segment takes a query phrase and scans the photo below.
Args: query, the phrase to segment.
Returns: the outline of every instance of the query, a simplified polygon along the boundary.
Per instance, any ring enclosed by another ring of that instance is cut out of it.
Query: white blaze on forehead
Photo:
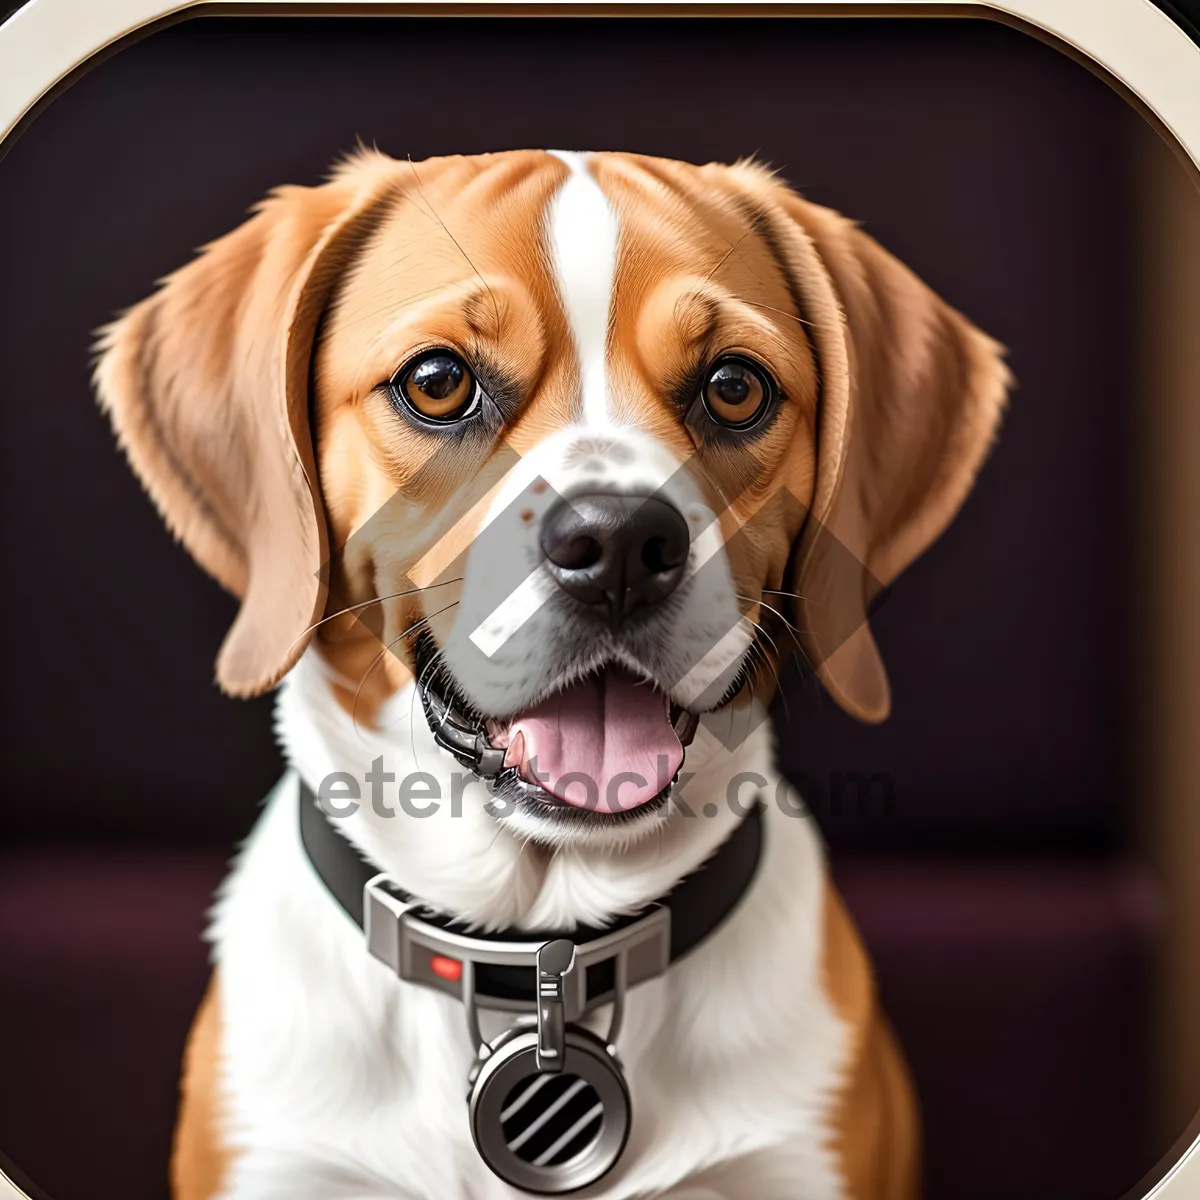
[[[550,655],[535,648],[517,663],[508,647],[516,632],[529,628],[524,646],[552,640],[560,622],[550,604],[559,591],[537,551],[542,518],[559,497],[571,497],[588,488],[661,496],[686,514],[692,538],[686,575],[688,607],[669,637],[679,644],[678,659],[695,664],[681,684],[687,701],[701,696],[744,651],[750,640],[740,621],[728,563],[700,570],[725,551],[721,528],[697,484],[667,444],[638,427],[637,421],[616,422],[608,382],[607,351],[621,220],[588,168],[588,154],[549,152],[569,167],[569,173],[546,207],[545,226],[557,291],[579,360],[583,411],[526,451],[491,498],[482,527],[507,518],[518,501],[530,519],[521,521],[511,548],[518,564],[529,563],[527,575],[505,596],[498,596],[490,580],[486,543],[477,540],[463,574],[466,581],[445,656],[453,668],[460,662],[478,670],[477,652],[500,665],[493,688],[497,696],[504,690],[500,670],[518,676],[512,687],[528,689]]]
[[[550,151],[572,171],[551,201],[549,216],[550,245],[556,282],[579,357],[582,388],[582,418],[587,425],[604,426],[613,424],[606,369],[606,348],[619,234],[619,218],[587,167],[587,155],[573,152]]]

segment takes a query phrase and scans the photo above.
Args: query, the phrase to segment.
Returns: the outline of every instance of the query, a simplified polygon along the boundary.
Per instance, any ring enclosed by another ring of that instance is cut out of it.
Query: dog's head
[[[217,660],[217,681],[230,693],[249,696],[274,686],[313,640],[341,702],[365,722],[410,683],[504,754],[505,780],[527,833],[589,836],[619,823],[625,834],[663,804],[694,715],[761,702],[785,648],[796,643],[837,702],[860,719],[881,720],[889,710],[888,682],[866,619],[870,598],[932,542],[962,502],[994,432],[1008,382],[998,347],[848,220],[805,201],[755,164],[696,166],[623,154],[563,155],[529,151],[411,163],[361,153],[318,188],[285,187],[105,333],[97,387],[131,461],[177,537],[242,604]]]

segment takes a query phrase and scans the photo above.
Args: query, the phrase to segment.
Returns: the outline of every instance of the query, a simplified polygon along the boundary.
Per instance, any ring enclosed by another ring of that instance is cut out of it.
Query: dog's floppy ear
[[[846,711],[865,721],[882,721],[890,710],[890,686],[867,620],[870,601],[937,538],[962,504],[994,436],[1010,381],[1002,350],[865,233],[841,216],[782,189],[776,195],[792,231],[785,238],[808,332],[816,346],[821,382],[815,494],[795,553],[789,589],[798,595],[797,613],[803,649],[829,692]]]
[[[95,382],[101,405],[110,415],[120,444],[169,527],[203,568],[242,601],[217,658],[216,681],[230,695],[251,696],[272,687],[296,662],[325,603],[325,527],[309,430],[308,385],[313,342],[324,304],[387,190],[384,168],[362,162],[342,169],[325,186],[279,188],[243,224],[165,280],[160,289],[101,332]]]

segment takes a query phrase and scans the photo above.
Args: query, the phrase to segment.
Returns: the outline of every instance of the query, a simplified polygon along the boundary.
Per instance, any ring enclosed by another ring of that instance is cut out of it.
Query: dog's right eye
[[[396,374],[388,386],[394,403],[402,405],[422,420],[439,424],[454,423],[468,418],[479,406],[480,388],[473,373],[460,356],[448,350],[439,349],[424,353],[404,365]]]

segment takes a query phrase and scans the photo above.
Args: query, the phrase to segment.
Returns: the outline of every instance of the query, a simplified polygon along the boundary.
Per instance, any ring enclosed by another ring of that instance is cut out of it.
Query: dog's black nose
[[[662,601],[674,591],[682,579],[689,549],[689,529],[682,515],[672,504],[656,496],[594,493],[557,501],[544,518],[540,539],[548,570],[565,591],[585,604],[603,611],[614,625],[639,608]]]

